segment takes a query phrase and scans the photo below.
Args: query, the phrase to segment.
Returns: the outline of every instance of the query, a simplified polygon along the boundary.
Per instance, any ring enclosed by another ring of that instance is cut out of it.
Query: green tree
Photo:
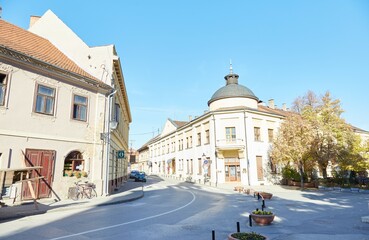
[[[281,125],[280,130],[274,142],[271,151],[271,155],[275,163],[281,163],[285,165],[293,165],[298,169],[302,180],[305,172],[310,172],[317,163],[322,173],[324,179],[327,177],[327,167],[329,163],[338,164],[342,170],[357,170],[368,169],[369,149],[369,141],[365,144],[360,144],[361,138],[353,132],[353,128],[344,121],[341,117],[342,111],[339,99],[333,100],[328,91],[319,99],[313,92],[309,91],[305,96],[299,97],[294,101],[293,110]]]
[[[301,181],[301,185],[303,188],[304,181],[305,169],[311,169],[311,158],[308,157],[306,153],[308,152],[308,147],[312,140],[311,130],[309,125],[302,119],[300,115],[294,113],[290,113],[286,118],[284,122],[282,123],[277,136],[273,142],[271,153],[272,158],[274,163],[281,164],[285,166],[292,166],[298,169],[300,175]]]
[[[352,146],[354,138],[352,128],[340,117],[343,111],[340,106],[340,102],[338,99],[334,100],[331,97],[329,92],[326,92],[322,98],[318,100],[315,106],[308,105],[303,108],[302,117],[311,126],[313,138],[310,147],[310,153],[308,153],[312,158],[316,160],[322,172],[323,178],[327,178],[327,167],[330,162],[334,164],[338,163],[339,157],[349,157],[346,153],[349,149],[347,147]]]

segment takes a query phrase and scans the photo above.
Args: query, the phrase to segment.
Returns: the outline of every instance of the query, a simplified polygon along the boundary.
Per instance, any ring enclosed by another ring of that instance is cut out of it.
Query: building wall
[[[209,161],[210,181],[213,184],[223,183],[234,181],[247,185],[271,184],[274,180],[270,175],[269,153],[270,143],[268,139],[268,129],[272,129],[276,132],[281,122],[281,116],[273,114],[268,114],[255,110],[246,110],[241,108],[231,110],[211,111],[192,121],[183,127],[171,133],[164,136],[149,144],[150,158],[153,164],[152,171],[157,174],[171,175],[180,178],[203,182],[205,173],[204,160]],[[235,128],[235,138],[231,140],[227,140],[226,131],[228,127]],[[237,169],[239,176],[236,180],[230,180],[230,169]],[[255,126],[260,128],[261,141],[256,141],[254,131]],[[258,168],[257,161],[258,157],[262,160],[261,164],[262,178],[258,179]],[[209,130],[209,143],[206,143],[206,130]],[[201,132],[201,144],[198,144],[198,132]],[[192,146],[190,138],[192,135]],[[183,141],[183,150],[181,146]],[[187,139],[189,143],[187,146]]]
[[[29,31],[46,38],[56,46],[84,70],[103,82],[109,85],[116,90],[115,94],[111,96],[111,101],[107,100],[105,106],[106,112],[102,113],[105,118],[105,126],[98,134],[102,133],[105,134],[104,145],[104,154],[103,158],[109,162],[102,164],[104,177],[108,182],[107,186],[109,194],[114,189],[119,188],[127,178],[128,158],[118,159],[116,155],[117,151],[124,151],[128,155],[128,147],[129,125],[132,121],[129,107],[128,98],[123,75],[119,59],[113,45],[90,47],[83,42],[74,32],[57,17],[52,11],[48,10],[47,12],[30,26]],[[117,129],[109,129],[109,121],[118,121]],[[107,150],[107,140],[106,135],[110,130],[110,145]]]
[[[69,178],[63,176],[64,162],[66,156],[73,151],[82,152],[85,163],[84,169],[88,174],[88,179],[97,184],[97,191],[101,194],[101,180],[102,142],[99,135],[103,130],[104,125],[105,97],[103,92],[97,92],[93,89],[77,83],[71,83],[75,80],[61,78],[39,71],[28,70],[28,66],[6,64],[3,60],[0,64],[0,71],[10,74],[7,89],[7,100],[4,106],[0,106],[0,125],[4,127],[0,128],[0,169],[25,167],[25,162],[23,154],[27,149],[54,150],[56,154],[52,186],[55,192],[61,197],[66,196],[68,187],[73,185]],[[36,89],[38,84],[50,87],[55,89],[54,114],[51,116],[34,112]],[[87,122],[72,119],[73,99],[74,93],[88,98],[87,117]]]

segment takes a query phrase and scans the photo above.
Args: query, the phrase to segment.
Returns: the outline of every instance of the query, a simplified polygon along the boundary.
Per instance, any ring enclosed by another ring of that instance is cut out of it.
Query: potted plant
[[[258,192],[259,195],[264,199],[271,199],[273,195],[272,193],[264,192]]]
[[[254,220],[257,224],[262,225],[268,225],[272,223],[270,222],[273,222],[275,216],[272,212],[268,211],[260,210],[257,209],[250,214],[253,221]]]
[[[238,232],[236,233],[232,233],[228,235],[228,240],[263,240],[267,239],[266,237],[260,234],[253,232]]]

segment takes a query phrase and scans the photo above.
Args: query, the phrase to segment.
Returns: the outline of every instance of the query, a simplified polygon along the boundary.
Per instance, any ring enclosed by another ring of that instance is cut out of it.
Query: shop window
[[[71,176],[84,172],[85,162],[83,158],[83,154],[78,151],[74,151],[70,153],[69,153],[67,157],[65,158],[64,167],[63,176]]]

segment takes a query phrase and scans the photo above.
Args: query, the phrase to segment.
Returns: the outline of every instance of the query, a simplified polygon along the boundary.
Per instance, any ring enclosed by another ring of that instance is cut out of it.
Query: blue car
[[[146,176],[144,172],[140,172],[136,174],[134,180],[135,178],[135,182],[146,182]]]
[[[136,178],[134,177],[140,172],[137,170],[132,170],[130,173],[130,174],[129,178],[132,179]]]

